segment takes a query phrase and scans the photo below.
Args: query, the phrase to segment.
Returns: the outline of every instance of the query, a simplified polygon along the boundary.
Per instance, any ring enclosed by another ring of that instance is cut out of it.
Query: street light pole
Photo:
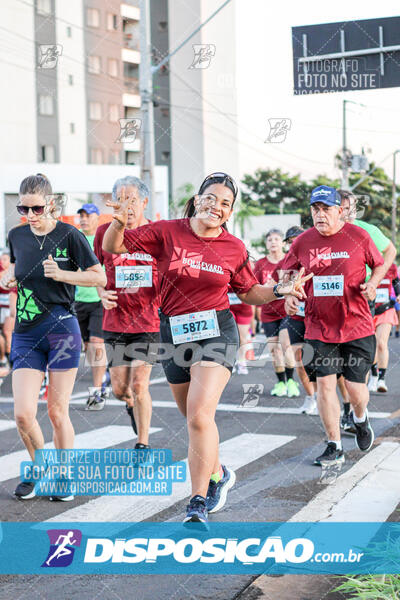
[[[156,201],[154,191],[154,173],[155,159],[154,136],[154,122],[152,97],[153,93],[152,86],[151,63],[150,22],[150,0],[140,0],[140,37],[141,59],[139,71],[139,82],[141,101],[142,127],[141,138],[141,178],[148,187],[150,192],[149,205],[150,220],[154,220],[156,211]]]
[[[400,152],[400,148],[393,153],[393,170],[392,193],[392,220],[391,218],[392,224],[391,228],[392,230],[392,241],[395,246],[396,244],[396,232],[397,226],[396,228],[397,212],[397,202],[396,179],[396,155]]]
[[[141,54],[139,72],[139,82],[141,101],[142,127],[141,130],[141,177],[150,189],[150,219],[155,220],[157,211],[156,205],[154,181],[155,159],[154,123],[153,106],[153,85],[152,78],[163,66],[169,62],[172,56],[177,52],[200,30],[218,14],[232,0],[226,0],[202,23],[156,66],[151,64],[151,42],[150,27],[151,23],[150,0],[140,0],[140,44]]]
[[[346,104],[350,103],[358,105],[364,108],[367,106],[364,104],[350,100],[343,100],[342,115],[342,181],[341,185],[342,189],[346,190],[350,190],[349,183],[349,166],[347,162],[348,160],[347,138],[346,117]]]
[[[346,127],[346,104],[347,100],[343,99],[342,116],[342,182],[341,186],[343,190],[348,190],[349,186],[349,179],[347,159],[347,150]]]

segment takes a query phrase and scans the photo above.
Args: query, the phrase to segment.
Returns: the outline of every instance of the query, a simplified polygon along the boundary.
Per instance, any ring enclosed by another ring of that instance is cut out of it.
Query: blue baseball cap
[[[322,185],[313,189],[311,193],[310,200],[310,205],[319,202],[329,206],[340,206],[342,201],[338,192],[335,188],[323,185]]]
[[[90,203],[86,203],[77,211],[78,215],[81,211],[85,211],[87,214],[91,214],[95,213],[100,216],[100,212],[98,207],[94,204]]]

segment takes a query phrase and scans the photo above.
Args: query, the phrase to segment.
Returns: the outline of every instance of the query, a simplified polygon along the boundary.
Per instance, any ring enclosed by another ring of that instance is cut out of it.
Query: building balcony
[[[123,37],[123,43],[125,48],[139,52],[140,52],[140,45],[139,41],[136,36],[132,33],[126,32],[124,32]]]
[[[136,64],[136,65],[140,64],[140,53],[139,51],[128,48],[122,48],[121,53],[122,62],[123,61],[132,64]]]
[[[139,94],[131,93],[123,93],[122,98],[122,100],[123,106],[131,108],[140,108],[141,104],[141,98]]]
[[[140,9],[131,5],[125,3],[121,3],[121,17],[124,19],[131,21],[139,21],[140,19]]]
[[[141,140],[137,139],[131,142],[124,142],[123,145],[123,150],[129,152],[140,152],[141,146]]]

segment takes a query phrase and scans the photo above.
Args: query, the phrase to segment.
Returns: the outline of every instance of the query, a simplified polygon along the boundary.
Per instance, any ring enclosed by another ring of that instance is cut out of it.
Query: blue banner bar
[[[208,532],[195,523],[189,529],[181,523],[49,523],[0,522],[0,574],[100,574],[218,574],[383,574],[398,573],[400,562],[400,523],[210,523]]]

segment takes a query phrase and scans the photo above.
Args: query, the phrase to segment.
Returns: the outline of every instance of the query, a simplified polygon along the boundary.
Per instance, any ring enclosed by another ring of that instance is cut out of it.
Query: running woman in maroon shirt
[[[129,202],[122,188],[120,202],[109,203],[115,210],[112,224],[104,234],[103,249],[112,253],[145,252],[155,257],[160,280],[162,361],[166,376],[179,409],[187,419],[189,438],[189,464],[192,483],[192,495],[184,521],[201,522],[207,527],[208,512],[215,512],[225,505],[227,491],[234,485],[235,475],[233,471],[220,464],[218,452],[219,435],[215,420],[216,407],[230,377],[239,343],[237,328],[229,308],[227,289],[229,284],[242,301],[248,304],[261,304],[272,301],[290,292],[303,297],[302,285],[306,279],[301,270],[295,281],[267,286],[259,285],[250,266],[246,249],[243,243],[227,231],[226,222],[231,217],[238,190],[235,182],[230,176],[222,173],[214,173],[204,180],[197,194],[187,202],[186,218],[167,221],[160,221],[132,230],[126,230]]]
[[[375,313],[373,318],[377,343],[377,347],[374,362],[371,368],[371,375],[368,384],[369,392],[377,392],[386,393],[388,390],[385,380],[386,371],[389,361],[389,349],[388,344],[392,326],[398,325],[398,318],[394,307],[395,303],[400,297],[400,279],[399,279],[396,265],[393,263],[380,283],[377,292],[375,303]],[[396,298],[391,298],[391,293],[392,285]]]
[[[283,270],[303,268],[314,272],[313,280],[306,283],[307,300],[305,304],[305,338],[314,351],[313,364],[317,380],[317,391],[318,409],[328,437],[328,444],[324,453],[316,459],[315,463],[330,462],[344,462],[344,457],[340,437],[340,407],[336,392],[336,375],[342,371],[353,409],[353,419],[356,432],[356,444],[361,451],[370,450],[374,440],[374,434],[369,422],[367,410],[369,395],[366,383],[366,376],[374,360],[376,342],[373,321],[367,300],[375,300],[377,286],[385,274],[382,257],[367,231],[344,221],[340,195],[336,189],[322,185],[312,190],[310,202],[314,226],[295,239],[283,263]],[[299,301],[292,296],[285,301],[288,314],[296,314]],[[366,283],[366,264],[373,270],[370,278]]]
[[[149,433],[152,410],[152,403],[149,387],[152,364],[155,358],[151,351],[151,346],[159,343],[159,326],[157,288],[157,272],[154,259],[150,254],[141,252],[114,254],[102,250],[103,237],[110,224],[106,222],[97,229],[94,241],[94,250],[101,264],[106,268],[107,284],[99,293],[103,306],[103,327],[113,392],[116,397],[126,403],[126,408],[133,428],[138,437],[135,449],[149,448]],[[136,177],[129,176],[114,182],[112,197],[116,202],[120,197],[120,191],[122,187],[130,200],[130,207],[128,211],[127,228],[132,229],[149,223],[144,214],[148,201],[149,191],[146,185]]]

